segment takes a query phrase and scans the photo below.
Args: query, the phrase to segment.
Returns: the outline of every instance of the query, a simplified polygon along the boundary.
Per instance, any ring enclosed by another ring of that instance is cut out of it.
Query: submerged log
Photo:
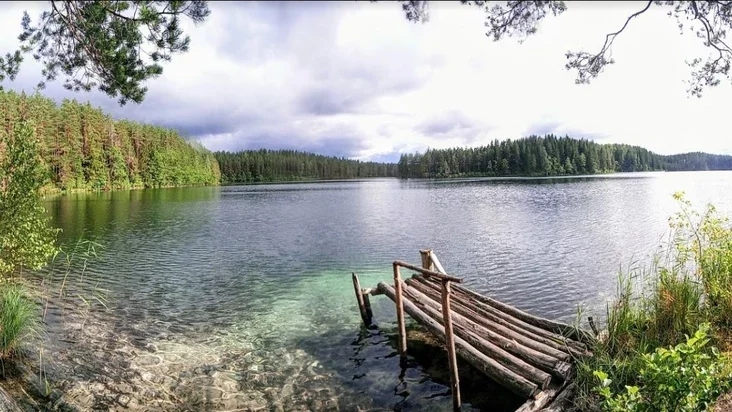
[[[512,392],[520,396],[527,397],[533,397],[539,390],[538,385],[532,382],[507,368],[495,360],[488,357],[480,352],[458,336],[455,339],[455,346],[457,354],[472,365],[477,369],[505,387]],[[402,302],[407,313],[417,320],[432,333],[443,340],[445,336],[445,331],[442,325],[419,309],[414,303],[405,298]],[[381,281],[377,286],[392,300],[396,300],[396,291],[389,285]]]
[[[491,333],[474,324],[459,315],[453,313],[453,324],[457,331],[457,335],[478,350],[496,360],[508,369],[517,373],[539,386],[540,389],[545,389],[551,380],[550,375],[527,362],[526,353],[521,351],[524,356],[515,356],[510,349],[505,349],[491,341],[486,335]],[[417,307],[438,322],[442,321],[440,314],[440,305],[412,288],[405,288],[405,293]]]

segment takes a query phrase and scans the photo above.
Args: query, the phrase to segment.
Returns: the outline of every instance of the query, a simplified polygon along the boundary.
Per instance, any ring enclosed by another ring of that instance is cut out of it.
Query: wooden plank
[[[538,386],[528,380],[505,367],[493,359],[489,358],[473,347],[460,337],[455,337],[455,346],[457,354],[487,376],[500,384],[510,391],[520,396],[526,397],[530,397],[539,392]],[[429,331],[442,340],[445,336],[445,331],[442,325],[437,321],[428,316],[413,303],[408,300],[404,300],[404,308],[413,318],[417,320]],[[381,281],[378,286],[390,299],[395,300],[397,295],[393,287]]]
[[[395,296],[394,301],[396,305],[396,309],[398,328],[399,332],[398,341],[399,352],[402,357],[406,357],[406,351],[407,347],[406,342],[406,332],[404,314],[404,308],[402,296],[402,281],[401,279],[399,265],[395,262],[393,265],[394,282]]]
[[[451,315],[450,299],[451,289],[449,280],[442,280],[442,305],[443,323],[445,331],[445,337],[448,355],[449,364],[451,372],[451,381],[453,400],[453,409],[458,412],[461,407],[461,397],[459,385],[459,378],[455,348],[455,344],[453,330]]]

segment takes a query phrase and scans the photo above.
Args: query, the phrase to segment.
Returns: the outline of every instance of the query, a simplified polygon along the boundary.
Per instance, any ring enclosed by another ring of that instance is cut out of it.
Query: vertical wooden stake
[[[421,257],[422,263],[422,267],[429,270],[434,270],[433,267],[432,258],[431,260],[432,251],[431,249],[428,249],[424,250],[420,250]]]
[[[400,355],[405,358],[406,352],[407,347],[406,342],[406,333],[403,302],[402,299],[402,283],[400,275],[400,270],[398,264],[394,263],[393,265],[394,277],[395,298],[397,317],[399,332],[399,341],[398,343]]]
[[[459,378],[456,355],[454,337],[451,316],[450,298],[451,290],[450,282],[447,280],[442,280],[442,308],[445,334],[445,338],[451,375],[451,390],[453,398],[453,409],[458,412],[461,408],[461,397],[459,383]]]
[[[358,277],[355,273],[352,273],[352,278],[355,292],[359,308],[360,313],[363,321],[366,326],[371,326],[371,317],[370,302],[368,302],[368,296],[363,295],[362,291]]]

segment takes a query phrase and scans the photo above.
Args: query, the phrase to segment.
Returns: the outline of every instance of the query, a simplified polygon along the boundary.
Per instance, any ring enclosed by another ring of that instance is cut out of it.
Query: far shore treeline
[[[115,120],[97,108],[71,100],[63,100],[60,105],[38,94],[32,96],[0,90],[0,132],[12,137],[14,128],[19,120],[29,120],[34,127],[44,163],[48,172],[44,191],[98,190],[240,183],[388,177],[413,178],[437,178],[491,176],[549,176],[660,170],[732,170],[732,156],[692,153],[665,156],[656,154],[641,147],[617,144],[599,144],[588,140],[550,135],[543,137],[534,136],[515,140],[494,141],[486,146],[471,148],[429,149],[425,153],[403,154],[398,163],[367,162],[291,150],[250,150],[235,152],[211,152],[198,143],[184,139],[175,130],[123,120]]]
[[[544,137],[533,136],[515,140],[494,141],[489,145],[472,148],[428,149],[425,153],[405,154],[401,156],[398,165],[398,176],[404,178],[430,178],[486,176],[555,176],[620,172],[665,171],[732,170],[732,156],[707,154],[698,152],[666,156],[657,154],[641,147],[622,144],[600,144],[584,139],[576,139],[568,137],[557,137],[551,134]]]

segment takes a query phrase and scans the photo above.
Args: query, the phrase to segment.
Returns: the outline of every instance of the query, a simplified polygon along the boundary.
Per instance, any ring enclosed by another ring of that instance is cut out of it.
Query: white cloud
[[[727,104],[732,88],[727,84],[707,90],[701,99],[687,97],[685,81],[691,73],[684,60],[709,53],[691,32],[681,37],[675,20],[665,15],[667,10],[655,7],[635,20],[615,41],[614,56],[617,62],[590,85],[575,86],[573,73],[563,69],[567,50],[598,50],[606,33],[617,30],[629,15],[644,6],[636,2],[590,3],[568,2],[568,10],[560,17],[548,17],[541,24],[539,33],[519,45],[514,38],[495,43],[485,35],[484,16],[480,9],[447,2],[431,4],[431,20],[424,25],[407,22],[398,4],[361,2],[343,3],[211,3],[212,17],[202,25],[188,28],[192,39],[191,52],[174,58],[161,78],[150,81],[148,98],[142,105],[117,107],[115,101],[99,93],[71,94],[54,85],[47,92],[53,96],[88,99],[118,116],[170,126],[200,138],[209,148],[230,150],[263,146],[295,148],[369,159],[392,153],[462,145],[481,145],[494,139],[517,138],[532,133],[552,132],[578,137],[640,145],[660,153],[703,151],[732,154],[732,141],[726,135]],[[42,9],[46,4],[4,4],[0,6],[0,47],[4,50],[14,47],[22,9],[30,6]],[[28,64],[18,81],[5,86],[30,88],[38,79],[39,67]]]

